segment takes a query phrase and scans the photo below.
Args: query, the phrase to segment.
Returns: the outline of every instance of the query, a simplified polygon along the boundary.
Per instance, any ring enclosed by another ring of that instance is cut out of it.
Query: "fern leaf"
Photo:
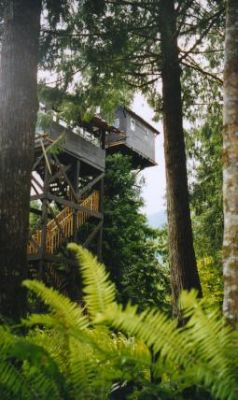
[[[149,349],[153,349],[153,353],[160,353],[160,359],[163,359],[163,363],[167,362],[171,365],[186,364],[188,358],[190,358],[193,351],[189,338],[188,338],[182,334],[181,330],[176,328],[176,321],[172,321],[167,318],[167,316],[157,310],[146,311],[140,314],[137,313],[137,308],[128,304],[124,311],[120,306],[116,305],[107,309],[104,313],[103,317],[105,322],[109,323],[113,327],[123,331],[130,336],[134,336],[145,343]]]
[[[51,288],[47,288],[43,283],[36,280],[24,280],[23,285],[33,292],[42,299],[45,304],[49,306],[50,309],[55,317],[56,324],[62,325],[66,328],[78,328],[79,330],[83,330],[88,327],[88,321],[87,317],[83,314],[82,310],[79,305],[71,301],[66,297],[55,290]],[[32,317],[37,319],[37,316]]]
[[[97,260],[89,251],[85,249],[81,246],[72,243],[68,245],[68,249],[74,252],[78,261],[80,265],[80,269],[85,287],[84,288],[85,300],[88,312],[93,318],[101,313],[115,301],[116,294],[115,285],[109,281],[109,275],[106,271],[104,265],[100,264]]]

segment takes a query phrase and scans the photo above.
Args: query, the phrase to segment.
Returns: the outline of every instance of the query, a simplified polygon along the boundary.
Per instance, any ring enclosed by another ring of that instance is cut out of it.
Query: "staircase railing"
[[[47,231],[46,238],[46,252],[49,254],[54,254],[57,249],[69,238],[73,236],[74,213],[69,207],[65,207],[55,218],[49,221],[46,227]],[[42,230],[36,230],[33,234],[28,245],[27,252],[28,250],[28,255],[33,255],[38,253],[40,248],[42,244]],[[99,209],[99,192],[95,191],[82,201],[80,203],[81,206],[89,210],[97,212]],[[76,215],[76,223],[77,229],[86,222],[90,215],[86,210],[84,211],[78,211]]]

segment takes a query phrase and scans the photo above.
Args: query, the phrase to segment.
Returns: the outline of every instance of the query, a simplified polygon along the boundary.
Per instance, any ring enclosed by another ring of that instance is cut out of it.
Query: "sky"
[[[156,129],[160,131],[160,134],[156,137],[155,150],[157,166],[153,167],[146,168],[141,174],[145,179],[145,184],[142,190],[142,196],[144,200],[145,204],[143,211],[146,215],[151,215],[161,211],[165,210],[165,190],[166,186],[165,171],[164,155],[163,146],[163,136],[162,127],[161,123],[156,123],[152,121],[153,115],[153,111],[147,103],[143,96],[139,94],[137,94],[134,99],[133,103],[131,107],[133,110],[135,112],[148,122],[153,125]]]

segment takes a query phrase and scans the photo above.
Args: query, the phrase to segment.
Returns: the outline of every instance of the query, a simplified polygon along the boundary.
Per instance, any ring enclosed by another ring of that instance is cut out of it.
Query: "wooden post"
[[[102,251],[103,231],[103,221],[104,203],[104,173],[100,181],[100,188],[99,190],[100,194],[100,198],[99,211],[102,215],[102,223],[99,230],[98,234],[97,245],[97,255],[99,260],[102,261]],[[106,136],[106,132],[102,128],[101,133],[101,145],[103,150],[105,150]]]
[[[104,175],[100,181],[100,191],[99,189],[100,195],[100,199],[99,210],[102,215],[102,223],[99,230],[97,244],[97,255],[99,260],[102,261],[102,249],[103,231],[103,221],[104,203]]]
[[[80,162],[77,158],[74,174],[74,181],[73,183],[75,192],[77,196],[79,195],[78,180],[79,180],[80,172]],[[73,214],[73,240],[76,241],[77,239],[77,220],[78,210],[74,209]],[[80,200],[78,197],[78,201]]]
[[[105,150],[106,138],[106,133],[103,129],[101,132],[101,145],[103,150]]]

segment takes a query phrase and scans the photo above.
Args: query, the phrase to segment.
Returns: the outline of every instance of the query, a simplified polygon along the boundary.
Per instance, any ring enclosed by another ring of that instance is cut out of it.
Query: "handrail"
[[[46,227],[47,231],[46,238],[46,252],[49,254],[54,254],[57,249],[64,243],[66,239],[72,237],[73,233],[73,220],[74,212],[68,207],[66,207],[56,216],[57,222],[53,219],[48,222]],[[99,211],[99,191],[94,191],[94,192],[82,201],[81,201],[80,205],[89,210],[94,211]],[[32,236],[32,240],[28,244],[27,251],[29,255],[33,255],[38,253],[41,246],[42,236],[42,230],[36,230]],[[78,210],[77,213],[76,223],[77,229],[86,222],[90,214],[86,211],[82,211]]]

